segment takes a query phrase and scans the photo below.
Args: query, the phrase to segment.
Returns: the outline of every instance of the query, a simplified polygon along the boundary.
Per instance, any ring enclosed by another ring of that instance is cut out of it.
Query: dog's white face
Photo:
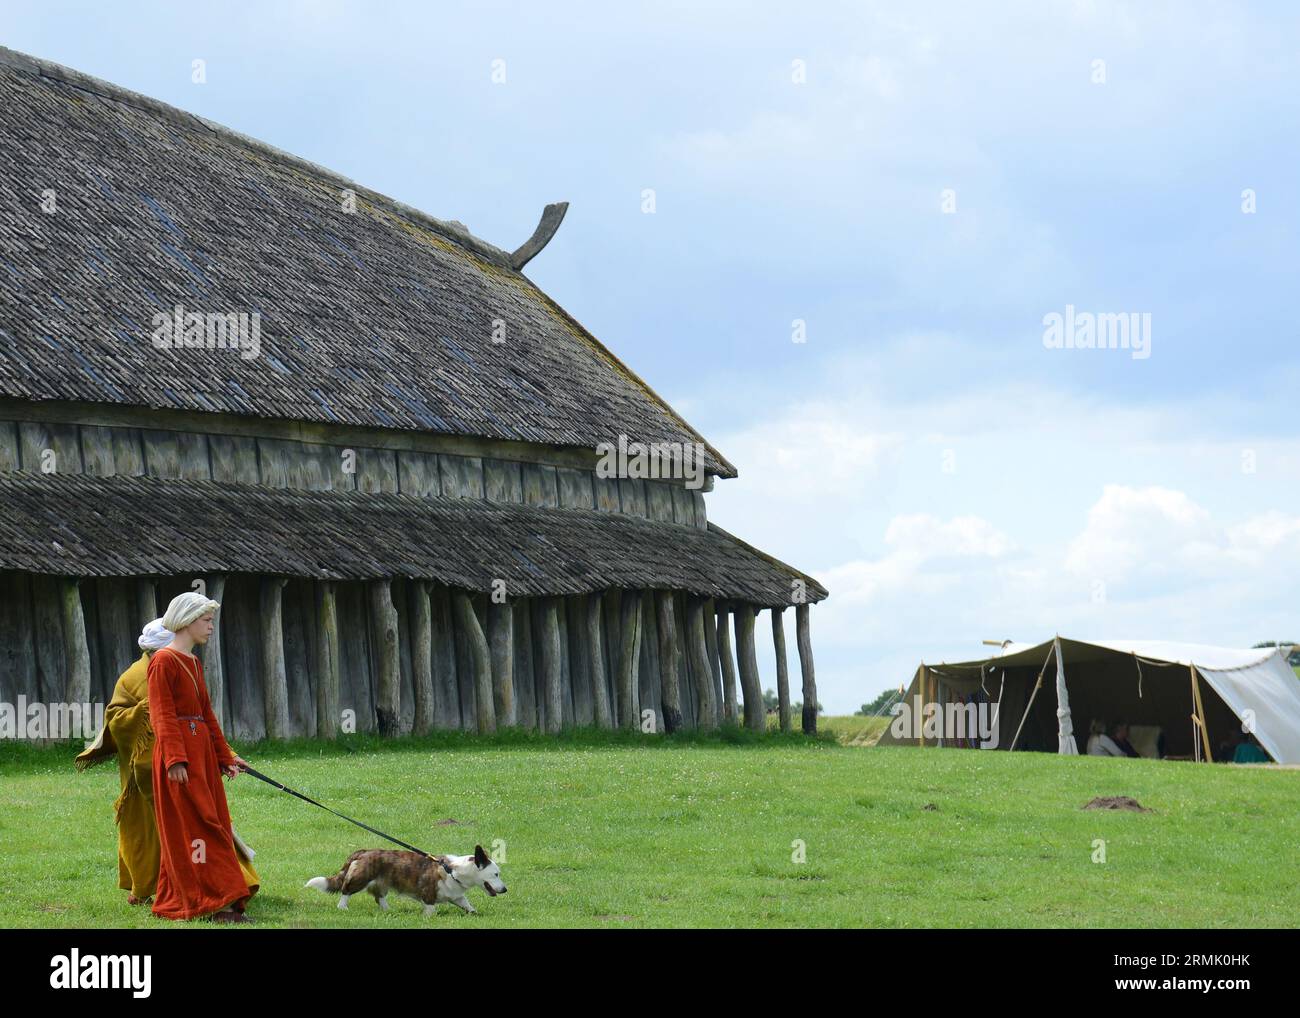
[[[475,854],[469,858],[473,864],[473,870],[475,881],[492,897],[505,893],[508,889],[501,879],[499,866],[487,856],[481,845],[476,845]]]

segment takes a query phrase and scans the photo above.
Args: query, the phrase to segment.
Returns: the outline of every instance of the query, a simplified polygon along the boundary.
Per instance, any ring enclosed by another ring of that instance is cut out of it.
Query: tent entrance
[[[1131,726],[1130,740],[1143,756],[1189,759],[1197,759],[1199,732],[1192,719],[1196,711],[1189,668],[1182,664],[1142,663],[1118,653],[1108,659],[1074,662],[1066,651],[1065,670],[1076,742],[1080,753],[1085,755],[1093,723],[1100,723],[1107,732],[1114,723],[1123,722]],[[1226,703],[1203,678],[1197,678],[1213,760],[1231,759],[1241,724]],[[1017,750],[1058,752],[1056,697],[1046,678],[1025,720]],[[1009,748],[1019,717],[1012,722],[1005,746]],[[1036,673],[1018,680],[1032,685]]]
[[[1191,760],[1205,757],[1204,742],[1193,718],[1203,712],[1211,760],[1230,761],[1242,735],[1242,724],[1235,710],[1218,692],[1224,672],[1214,673],[1215,685],[1198,671],[1196,694],[1192,684],[1192,668],[1188,664],[1159,660],[1109,647],[1061,639],[1061,647],[1074,738],[1079,754],[1085,754],[1093,724],[1101,724],[1107,730],[1120,721],[1130,726],[1130,740],[1141,756]],[[975,703],[997,704],[994,748],[1015,750],[1060,753],[1055,666],[1051,642],[998,658],[964,664],[921,666],[905,698],[909,704],[937,704],[943,712]],[[898,737],[887,731],[880,741],[882,745],[901,743],[972,747],[980,744],[975,739]]]

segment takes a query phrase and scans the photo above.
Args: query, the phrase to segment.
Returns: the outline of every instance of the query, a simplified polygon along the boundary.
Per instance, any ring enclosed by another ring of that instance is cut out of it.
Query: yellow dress
[[[119,829],[118,844],[119,887],[125,889],[142,902],[154,896],[160,865],[160,847],[153,802],[152,773],[155,736],[150,722],[147,671],[150,653],[146,652],[120,676],[105,712],[104,727],[96,739],[76,759],[77,770],[83,770],[117,754],[122,791],[114,805],[116,823]],[[246,882],[252,891],[258,888],[260,880],[251,860],[251,852],[236,836],[236,854]]]

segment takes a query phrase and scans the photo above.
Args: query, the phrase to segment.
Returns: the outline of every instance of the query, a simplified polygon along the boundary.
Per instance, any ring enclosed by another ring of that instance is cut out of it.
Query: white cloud
[[[1260,570],[1295,569],[1300,567],[1300,518],[1275,510],[1252,515],[1237,523],[1220,522],[1183,492],[1155,486],[1138,488],[1107,484],[1100,499],[1090,508],[1086,529],[1071,542],[1064,563],[1073,573],[1109,581],[1123,581],[1144,577],[1146,587],[1157,581],[1164,586],[1222,582]]]
[[[965,516],[942,520],[926,513],[893,517],[885,528],[883,542],[888,550],[880,557],[852,560],[825,571],[818,576],[834,595],[819,611],[819,639],[848,646],[862,641],[865,634],[880,635],[895,630],[900,618],[917,611],[930,612],[936,602],[961,597],[964,591],[981,586],[997,574],[1004,558],[1014,550],[1011,540],[988,521],[978,517]]]
[[[844,495],[860,495],[887,462],[897,456],[903,437],[893,432],[864,429],[856,415],[845,414],[845,407],[832,402],[791,403],[773,417],[761,418],[744,431],[727,437],[718,446],[735,463],[749,465],[742,469],[750,496],[800,498],[813,493],[822,498]]]
[[[1007,553],[1012,547],[1010,540],[985,520],[974,516],[957,517],[945,522],[926,514],[894,517],[887,528],[884,537],[885,543],[895,549],[894,554],[907,557],[919,563],[935,558],[951,556],[971,557],[975,556],[998,557]]]
[[[1300,553],[1300,517],[1289,516],[1277,511],[1272,511],[1248,520],[1239,525],[1228,528],[1227,535],[1230,546],[1244,553],[1258,555],[1261,561],[1274,560],[1275,564],[1286,565],[1283,555],[1295,556]]]
[[[967,391],[925,393],[911,386],[919,363],[947,360],[960,375],[962,363],[946,341],[888,343],[853,371],[840,364],[816,404],[780,404],[766,420],[718,441],[741,470],[741,479],[720,483],[708,506],[721,525],[818,577],[832,593],[813,613],[820,695],[831,710],[848,710],[909,676],[917,661],[976,657],[983,639],[1037,640],[1058,631],[1096,638],[1149,638],[1244,646],[1261,639],[1293,639],[1300,631],[1300,515],[1296,515],[1294,475],[1300,440],[1243,435],[1240,440],[1207,442],[1197,428],[1207,409],[1193,402],[1167,407],[1117,407],[1046,388],[1026,389],[1014,380]],[[1242,446],[1258,449],[1258,473],[1241,472]],[[943,473],[940,453],[955,449],[957,470]]]
[[[1181,564],[1188,564],[1216,545],[1216,535],[1207,511],[1191,501],[1184,492],[1153,486],[1138,489],[1116,484],[1107,484],[1101,498],[1089,509],[1086,529],[1071,542],[1065,557],[1065,567],[1076,574],[1108,580],[1123,580],[1138,570],[1165,572]]]

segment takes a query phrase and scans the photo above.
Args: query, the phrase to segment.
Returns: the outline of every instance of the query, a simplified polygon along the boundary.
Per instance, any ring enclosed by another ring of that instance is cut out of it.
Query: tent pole
[[[1194,665],[1188,665],[1191,679],[1194,707],[1199,724],[1206,762],[1213,762],[1202,699],[1199,688],[1198,675]]]
[[[921,749],[925,747],[924,725],[923,723],[924,713],[924,707],[928,700],[928,669],[923,663],[920,667],[919,683],[921,712],[922,716],[918,728],[918,744]]]
[[[1042,686],[1042,680],[1049,664],[1055,655],[1055,642],[1053,646],[1040,672],[1028,703],[1022,716],[1011,744],[1008,748],[1008,752],[1014,751],[1026,720],[1039,690]]]
[[[933,680],[934,703],[938,709],[937,717],[939,721],[939,734],[936,738],[936,747],[941,748],[945,747],[944,730],[944,711],[945,697],[944,684],[937,673]]]

